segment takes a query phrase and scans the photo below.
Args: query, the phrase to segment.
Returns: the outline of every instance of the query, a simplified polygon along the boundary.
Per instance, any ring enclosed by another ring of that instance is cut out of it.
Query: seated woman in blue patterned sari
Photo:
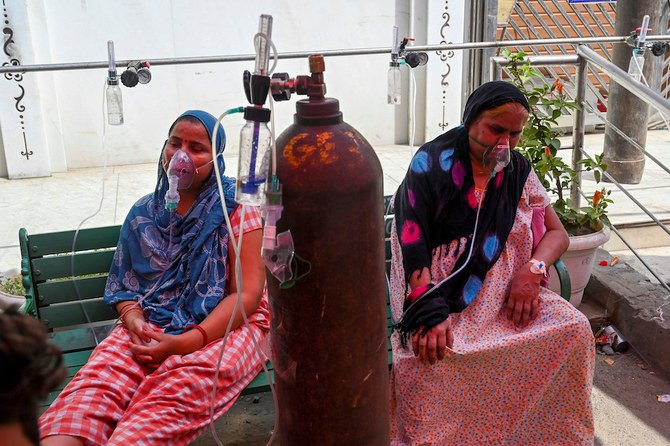
[[[227,410],[260,370],[265,359],[254,347],[263,341],[270,327],[265,282],[265,272],[261,257],[261,217],[258,209],[238,206],[234,199],[234,179],[222,176],[224,194],[223,202],[230,214],[232,235],[225,222],[213,164],[217,163],[220,173],[225,171],[223,155],[225,141],[224,130],[219,126],[216,143],[216,159],[212,155],[211,139],[217,120],[209,113],[196,110],[183,113],[171,126],[159,162],[157,185],[154,192],[142,198],[133,206],[125,220],[107,283],[104,300],[118,310],[121,322],[94,351],[89,361],[72,380],[40,420],[42,445],[123,444],[188,444],[209,425],[212,390],[215,378],[217,391],[213,407],[214,416],[219,417]],[[188,173],[188,181],[179,180],[178,203],[169,200],[166,210],[166,193],[172,189],[166,172],[179,162]],[[234,271],[236,256],[232,241],[244,233],[240,252],[242,290],[237,289]],[[233,313],[238,299],[249,317],[249,325],[244,324],[240,311]],[[226,340],[220,365],[221,341],[230,322],[233,328]]]

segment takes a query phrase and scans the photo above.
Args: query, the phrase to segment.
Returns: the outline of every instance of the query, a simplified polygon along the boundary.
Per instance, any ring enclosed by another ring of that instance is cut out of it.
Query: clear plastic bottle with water
[[[106,92],[105,90],[106,95],[107,115],[109,125],[121,125],[124,121],[123,116],[122,95],[121,90],[118,84],[118,78],[110,79],[107,82]]]
[[[241,130],[240,135],[239,158],[237,184],[235,196],[236,201],[241,204],[255,206],[260,206],[263,202],[267,183],[271,143],[271,133],[267,125],[270,114],[269,110],[257,107],[245,107],[245,114],[246,123]]]
[[[401,103],[401,74],[398,62],[390,62],[389,69],[387,75],[387,103],[393,105],[397,105]]]
[[[642,77],[642,72],[644,65],[644,50],[636,47],[633,51],[630,61],[628,69],[628,74],[639,83]]]

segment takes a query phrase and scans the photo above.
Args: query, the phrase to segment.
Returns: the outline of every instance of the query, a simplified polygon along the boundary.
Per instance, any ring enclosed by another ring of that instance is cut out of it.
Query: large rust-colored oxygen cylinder
[[[371,146],[359,132],[344,122],[336,99],[325,97],[323,56],[310,56],[311,77],[303,76],[297,79],[310,97],[297,102],[294,123],[277,138],[277,174],[283,186],[283,214],[277,225],[277,232],[291,230],[297,255],[311,263],[311,271],[288,289],[280,289],[278,281],[268,273],[271,313],[271,343],[279,412],[279,437],[281,446],[328,445],[348,446],[387,445],[389,441],[386,290],[384,256],[382,169]],[[308,266],[299,260],[297,275],[305,273]]]

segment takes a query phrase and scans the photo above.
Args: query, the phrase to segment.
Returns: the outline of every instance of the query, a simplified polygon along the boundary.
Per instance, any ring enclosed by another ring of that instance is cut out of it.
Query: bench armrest
[[[571,295],[571,282],[569,272],[566,266],[563,261],[559,258],[553,265],[557,273],[558,278],[560,285],[560,294],[563,298],[569,302]]]
[[[28,234],[26,228],[20,228],[19,233],[19,240],[21,255],[21,270],[22,282],[25,292],[26,303],[23,308],[24,313],[37,317],[37,308],[35,300],[35,291],[31,268],[30,267],[30,260],[28,244]]]

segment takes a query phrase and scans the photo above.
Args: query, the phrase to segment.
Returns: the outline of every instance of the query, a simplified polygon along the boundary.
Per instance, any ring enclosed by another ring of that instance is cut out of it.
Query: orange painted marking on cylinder
[[[283,154],[291,166],[296,167],[304,163],[306,159],[317,147],[307,144],[301,144],[306,137],[307,139],[308,133],[300,133],[291,138],[284,148]]]
[[[349,137],[352,140],[353,146],[349,146],[346,150],[350,153],[356,153],[360,154],[360,147],[358,142],[353,132],[348,131],[342,132]]]
[[[339,158],[335,151],[336,144],[332,142],[333,136],[333,132],[323,132],[316,135],[317,147],[322,164],[331,164]]]

